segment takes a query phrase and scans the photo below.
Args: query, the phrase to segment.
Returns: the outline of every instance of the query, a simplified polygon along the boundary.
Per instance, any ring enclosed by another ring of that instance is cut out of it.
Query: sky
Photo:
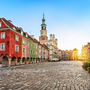
[[[0,0],[0,18],[4,18],[8,20],[11,20],[14,25],[18,27],[22,27],[24,31],[31,35],[35,35],[34,36],[38,41],[39,39],[40,33],[42,20],[43,16],[43,11],[44,13],[46,22],[45,20],[45,22],[47,26],[46,28],[47,30],[47,34],[48,38],[50,38],[50,34],[55,34],[55,38],[59,39],[58,40],[58,48],[62,50],[72,50],[75,48],[76,48],[80,51],[82,47],[82,45],[86,45],[88,41],[89,43],[90,41],[90,0]]]

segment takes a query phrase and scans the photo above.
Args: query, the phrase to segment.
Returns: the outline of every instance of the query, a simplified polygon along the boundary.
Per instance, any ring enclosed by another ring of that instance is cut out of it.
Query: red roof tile
[[[7,20],[4,18],[0,18],[11,28],[15,27],[18,31],[19,30],[21,29],[15,26]]]

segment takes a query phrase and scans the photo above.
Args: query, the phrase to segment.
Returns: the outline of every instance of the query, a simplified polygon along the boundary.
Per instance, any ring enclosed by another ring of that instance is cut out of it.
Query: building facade
[[[65,52],[65,60],[69,60],[69,51],[67,49]]]
[[[74,48],[73,53],[73,60],[78,60],[78,49]]]
[[[37,57],[35,56],[42,58],[42,55],[45,60],[45,55],[47,56],[49,56],[44,53],[49,51],[48,50],[47,46],[45,49],[45,46],[41,45],[39,41],[38,40],[37,47],[36,49],[36,41],[33,36],[28,35],[26,31],[25,33],[21,27],[16,27],[15,24],[14,26],[10,20],[6,20],[5,18],[0,18],[0,67],[1,65],[4,66],[17,65],[30,63],[30,59],[32,58],[34,59]],[[45,29],[45,27],[46,26],[42,25],[42,29]],[[36,51],[37,49],[37,53],[36,55]],[[42,54],[43,51],[43,56]],[[47,58],[48,60],[48,57]]]

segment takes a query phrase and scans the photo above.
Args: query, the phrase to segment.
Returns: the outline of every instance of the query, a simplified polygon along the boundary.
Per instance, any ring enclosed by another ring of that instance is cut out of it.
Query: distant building
[[[88,42],[87,45],[82,46],[81,53],[82,60],[90,60],[90,42]]]
[[[65,52],[66,51],[62,50],[62,60],[65,60]]]
[[[67,49],[65,52],[65,60],[69,60],[69,51]]]
[[[40,33],[39,40],[41,44],[45,44],[49,49],[49,59],[52,60],[56,58],[59,59],[58,53],[58,49],[57,45],[58,41],[59,40],[55,39],[55,35],[53,34],[54,35],[50,34],[50,39],[48,40],[46,26],[44,17],[44,13],[43,16],[41,27]]]
[[[73,51],[71,50],[69,50],[69,60],[72,60],[73,58]]]
[[[74,48],[73,53],[73,60],[78,60],[78,49]]]
[[[62,52],[59,48],[58,52],[59,54],[59,58],[61,61],[62,57]]]

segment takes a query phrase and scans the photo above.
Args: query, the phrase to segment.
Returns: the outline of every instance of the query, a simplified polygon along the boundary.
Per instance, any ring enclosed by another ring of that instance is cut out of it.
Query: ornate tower
[[[43,14],[43,17],[41,27],[39,39],[39,41],[46,40],[48,40],[46,27],[44,16],[44,12]]]

